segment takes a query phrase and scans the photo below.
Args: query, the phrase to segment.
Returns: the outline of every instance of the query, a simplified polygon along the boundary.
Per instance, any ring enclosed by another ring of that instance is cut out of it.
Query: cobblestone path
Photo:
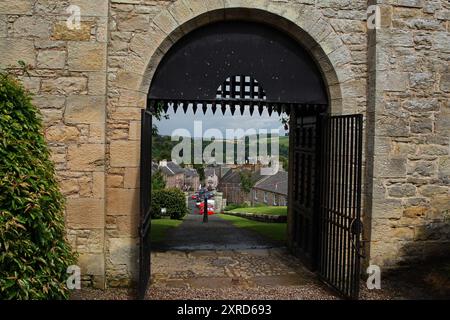
[[[336,299],[335,295],[319,282],[314,274],[305,269],[301,263],[283,248],[270,248],[268,249],[225,250],[177,251],[157,252],[152,254],[152,282],[148,294],[148,299]]]

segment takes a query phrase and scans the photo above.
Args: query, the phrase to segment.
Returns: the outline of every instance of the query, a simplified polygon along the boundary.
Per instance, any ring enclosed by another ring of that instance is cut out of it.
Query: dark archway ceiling
[[[261,23],[238,21],[229,21],[211,24],[200,28],[181,38],[168,52],[163,58],[156,71],[151,84],[149,95],[150,99],[212,100],[216,98],[217,89],[228,77],[239,75],[250,76],[258,81],[266,91],[267,101],[318,104],[327,104],[327,95],[321,75],[315,63],[307,52],[294,40],[282,32]]]

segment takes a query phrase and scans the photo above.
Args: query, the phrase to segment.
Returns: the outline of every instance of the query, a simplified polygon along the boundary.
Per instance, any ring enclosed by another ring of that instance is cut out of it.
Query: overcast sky
[[[266,129],[269,133],[271,129],[280,129],[280,134],[282,137],[285,133],[284,127],[281,122],[281,117],[274,111],[270,117],[266,109],[260,117],[258,110],[255,110],[252,117],[247,109],[241,117],[240,111],[236,110],[234,117],[228,109],[224,116],[219,108],[214,116],[210,108],[204,116],[202,109],[199,108],[195,116],[190,108],[185,115],[182,109],[179,109],[175,115],[171,109],[168,113],[169,120],[163,119],[160,121],[154,121],[157,127],[160,135],[172,135],[173,131],[177,129],[185,129],[190,132],[190,136],[194,136],[194,121],[201,121],[203,131],[202,135],[206,130],[214,128],[221,131],[224,138],[226,137],[226,129],[241,129],[245,130],[253,128],[254,130]],[[196,132],[195,137],[200,135]]]

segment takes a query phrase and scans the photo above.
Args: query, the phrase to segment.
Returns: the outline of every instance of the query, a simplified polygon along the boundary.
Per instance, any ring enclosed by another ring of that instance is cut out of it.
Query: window
[[[267,203],[268,202],[267,197],[267,192],[264,192],[264,203]]]
[[[277,206],[277,200],[278,196],[274,195],[273,198],[273,206]]]
[[[258,190],[254,190],[254,200],[258,200],[257,191]]]

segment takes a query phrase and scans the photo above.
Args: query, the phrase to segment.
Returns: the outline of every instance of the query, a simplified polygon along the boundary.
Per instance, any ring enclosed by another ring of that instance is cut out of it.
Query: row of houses
[[[214,166],[205,168],[205,187],[211,190],[216,190],[223,193],[223,198],[227,199],[227,203],[238,204],[247,203],[251,205],[263,204],[273,206],[287,206],[287,198],[288,173],[282,170],[278,171],[275,175],[261,175],[258,166],[252,165],[230,165],[226,166]],[[152,172],[160,171],[164,179],[167,188],[177,188],[184,191],[197,191],[201,185],[200,177],[197,171],[192,168],[184,168],[172,161],[162,160],[159,164],[153,163]],[[246,174],[251,180],[253,185],[250,192],[245,192],[242,187],[241,182],[242,174]]]
[[[158,163],[160,164],[152,163],[152,173],[156,172],[159,170],[162,174],[167,188],[177,188],[184,191],[197,191],[200,186],[200,178],[198,173],[195,169],[191,168],[184,168],[172,161],[163,160]]]
[[[223,198],[226,199],[228,204],[239,204],[246,203],[252,205],[252,206],[260,204],[275,206],[287,206],[288,180],[288,173],[281,170],[274,175],[261,175],[258,167],[250,166],[242,166],[227,170],[223,176],[219,177],[218,190],[223,193]],[[242,187],[242,174],[246,174],[248,178],[252,181],[253,186],[249,192],[244,191]]]

